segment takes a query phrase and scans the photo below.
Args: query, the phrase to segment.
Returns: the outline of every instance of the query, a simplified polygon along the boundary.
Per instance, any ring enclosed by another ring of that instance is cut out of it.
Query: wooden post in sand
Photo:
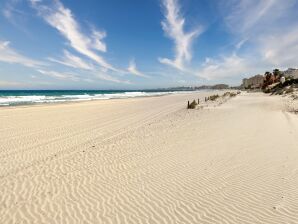
[[[198,106],[200,102],[200,101],[199,97],[198,100]]]
[[[188,109],[190,108],[190,104],[188,100],[187,110]]]

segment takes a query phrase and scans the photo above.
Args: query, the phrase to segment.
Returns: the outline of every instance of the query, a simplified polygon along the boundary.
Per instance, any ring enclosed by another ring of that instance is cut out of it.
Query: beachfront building
[[[284,78],[289,78],[298,79],[298,69],[290,68],[287,69],[287,70],[283,72],[283,75],[286,77]]]
[[[243,88],[248,89],[256,89],[261,88],[264,82],[264,77],[261,75],[256,75],[250,78],[247,78],[243,79],[242,86]]]

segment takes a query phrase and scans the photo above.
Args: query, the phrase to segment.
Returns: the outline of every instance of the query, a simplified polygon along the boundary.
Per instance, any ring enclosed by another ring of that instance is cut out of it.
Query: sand
[[[298,114],[298,89],[297,89],[292,93],[291,93],[281,96],[287,99],[284,100],[285,104],[285,105],[288,111],[290,111],[290,112]]]
[[[298,116],[287,112],[282,97],[268,96],[258,93],[244,93],[222,104],[214,103],[201,109],[186,110],[186,100],[206,96],[197,93],[155,97],[50,105],[9,108],[0,108],[0,223],[130,223],[270,223],[298,223]]]

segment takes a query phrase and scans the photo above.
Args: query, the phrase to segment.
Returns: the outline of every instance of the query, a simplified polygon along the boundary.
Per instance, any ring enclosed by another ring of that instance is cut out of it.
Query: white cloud
[[[89,78],[82,78],[77,75],[69,72],[61,72],[53,71],[38,69],[37,71],[42,74],[53,78],[55,79],[64,80],[68,80],[76,82],[80,81],[80,82],[84,81],[85,82],[94,82],[94,80]],[[120,80],[107,74],[103,72],[93,70],[91,74],[94,76],[92,77],[110,82],[125,84],[131,84],[129,81],[125,80]]]
[[[214,59],[207,58],[205,62],[197,73],[199,77],[209,80],[213,80],[215,79],[222,78],[233,77],[245,74],[248,70],[249,68],[247,59],[243,58],[240,57],[235,54],[226,57],[222,57],[216,60]]]
[[[36,4],[37,3],[42,2],[42,0],[30,0],[32,4]]]
[[[233,40],[238,40],[238,43],[233,50],[237,52],[227,53],[223,56],[219,58],[208,59],[200,68],[198,75],[207,79],[219,79],[229,77],[240,77],[245,74],[248,75],[254,75],[276,67],[283,69],[287,67],[298,66],[297,58],[298,56],[298,22],[296,19],[296,13],[294,5],[298,1],[294,0],[283,0],[282,3],[278,0],[266,0],[262,1],[256,0],[235,0],[227,1],[221,0],[220,9],[228,31],[233,35]],[[242,50],[244,44],[248,47]]]
[[[127,80],[120,80],[103,72],[98,72],[94,73],[94,76],[98,78],[103,80],[117,83],[126,84],[131,84],[131,82]]]
[[[24,7],[20,6],[23,0],[4,0],[0,2],[2,3],[3,1],[2,8],[0,8],[0,11],[4,17],[10,24],[16,28],[21,31],[28,37],[32,37],[32,34],[29,32],[28,27],[29,26],[28,21],[31,16],[27,11],[25,11]]]
[[[106,52],[107,50],[106,44],[102,41],[106,36],[106,32],[95,30],[97,29],[93,28],[92,33],[92,44],[94,49],[101,51]]]
[[[242,47],[248,40],[249,39],[245,38],[241,40],[235,45],[236,50],[238,50],[242,48]]]
[[[262,58],[266,62],[274,66],[283,68],[292,67],[298,67],[298,60],[297,62],[298,54],[298,26],[296,27],[290,27],[287,32],[278,33],[274,35],[269,35],[271,36],[265,35],[259,39],[259,46]]]
[[[241,33],[245,33],[249,30],[253,28],[261,22],[261,23],[265,22],[268,16],[275,16],[277,15],[272,15],[271,11],[275,5],[281,3],[277,0],[265,0],[261,1],[257,0],[233,0],[231,1],[224,1],[224,5],[221,5],[222,9],[228,15],[225,15],[225,21],[231,31]]]
[[[49,58],[49,60],[58,63],[71,67],[79,69],[83,69],[86,70],[94,76],[95,78],[104,80],[110,82],[120,83],[125,84],[130,84],[130,82],[126,80],[120,80],[108,74],[107,75],[108,69],[103,67],[99,69],[95,67],[91,64],[89,64],[82,59],[76,56],[65,50],[64,52],[64,56],[61,60],[57,59]],[[80,81],[91,82],[94,80],[87,78],[79,78],[76,76],[71,75],[67,73],[60,73],[52,71],[50,72],[42,71],[38,71],[40,72],[59,79],[69,79],[75,81]]]
[[[126,84],[130,84],[130,82],[125,80],[120,80],[106,73],[109,70],[103,67],[99,69],[95,67],[91,64],[89,64],[78,57],[65,50],[64,52],[64,56],[61,60],[57,59],[49,58],[49,60],[58,63],[71,67],[78,69],[82,69],[86,70],[87,74],[92,74],[95,78],[104,80],[110,82],[121,83]],[[78,76],[67,73],[61,73],[53,71],[47,71],[39,70],[40,73],[59,79],[69,79],[74,81],[78,81],[93,82],[93,80],[89,78],[84,78],[80,77],[80,79]]]
[[[66,66],[88,70],[97,78],[107,81],[119,83],[129,84],[129,81],[124,80],[120,80],[106,73],[106,72],[110,71],[114,73],[126,73],[126,71],[119,70],[105,60],[102,56],[98,55],[99,51],[104,53],[107,51],[107,47],[103,40],[106,36],[106,31],[100,31],[94,27],[91,27],[91,32],[87,34],[83,33],[81,28],[70,9],[64,7],[64,6],[59,0],[55,0],[53,4],[51,5],[44,4],[44,2],[39,0],[30,0],[31,4],[38,12],[41,17],[51,26],[57,30],[67,40],[69,44],[74,50],[96,63],[94,64],[88,63],[80,57],[74,55],[67,51],[65,51],[62,60],[59,59],[49,58],[51,61],[62,64]],[[77,79],[68,74],[53,72],[47,72],[43,72],[53,77],[63,79]]]
[[[68,73],[62,73],[54,71],[49,71],[38,69],[38,73],[39,71],[40,73],[51,77],[57,79],[63,80],[80,81],[80,78],[79,78],[75,75]]]
[[[61,35],[65,37],[69,42],[70,46],[78,52],[86,56],[91,59],[97,63],[101,66],[114,71],[119,71],[106,61],[102,56],[98,55],[96,51],[106,52],[106,45],[103,41],[103,39],[106,35],[104,31],[99,31],[94,28],[90,34],[83,34],[81,30],[80,26],[76,20],[70,9],[64,7],[62,3],[58,0],[55,1],[53,5],[50,6],[42,4],[40,1],[31,1],[32,6],[38,11],[40,16],[50,25],[59,31]]]
[[[43,67],[48,65],[46,63],[29,58],[19,53],[14,49],[10,47],[10,41],[0,41],[0,61],[8,63],[17,64],[21,64],[21,65],[35,69],[40,73],[56,79],[63,80],[79,81],[83,81],[86,79],[81,78],[77,75],[72,74],[68,72],[67,73],[63,72],[51,71],[43,69]],[[97,78],[108,81],[117,83],[130,84],[130,82],[125,80],[123,81],[113,77],[100,71],[97,71],[93,66],[86,63],[80,58],[73,55],[66,51],[65,50],[64,61],[60,61],[60,63],[71,67],[78,67],[89,70],[93,72]],[[8,82],[2,81],[1,85],[9,87],[18,83],[14,82]],[[51,59],[54,60],[56,59]]]
[[[163,29],[167,36],[173,40],[175,44],[175,57],[173,60],[166,58],[158,58],[161,63],[169,65],[176,68],[180,70],[184,70],[185,62],[189,62],[191,60],[192,56],[191,50],[191,46],[194,40],[202,31],[201,27],[186,33],[184,29],[185,21],[180,12],[180,8],[178,4],[177,0],[162,0],[164,8],[165,20],[161,22]]]
[[[129,64],[129,66],[127,70],[128,70],[128,72],[134,75],[146,78],[148,78],[150,77],[145,74],[139,71],[136,66],[135,60],[131,60]]]
[[[296,12],[293,4],[297,4],[297,0],[283,0],[282,3],[278,0],[265,0],[261,1],[257,0],[232,0],[230,1],[221,1],[225,4],[220,4],[223,14],[224,20],[229,30],[235,37],[244,41],[248,41],[252,43],[259,43],[260,37],[270,37],[279,36],[281,33],[284,34],[292,30],[293,27],[297,27]]]
[[[298,4],[296,0],[283,0],[282,4],[279,0],[256,1],[258,0],[249,1],[247,0],[242,0],[242,2],[250,2],[250,6],[242,8],[244,9],[238,13],[244,13],[244,18],[234,18],[234,24],[237,29],[235,22],[239,25],[245,28],[245,33],[254,33],[250,36],[250,40],[254,47],[255,54],[257,55],[264,65],[271,68],[276,67],[280,67],[284,68],[298,65],[296,58],[298,57],[298,22],[295,17],[297,13],[294,4]]]
[[[19,53],[14,49],[10,47],[10,42],[8,41],[0,41],[0,61],[8,63],[20,64],[29,67],[38,67],[44,65],[45,65],[45,63],[32,59],[23,55]]]
[[[10,8],[7,7],[3,9],[2,12],[2,13],[6,19],[11,19],[12,15],[12,12]]]
[[[64,57],[60,59],[48,58],[50,61],[54,62],[67,66],[80,69],[93,70],[94,68],[94,66],[93,65],[86,62],[81,58],[70,53],[69,51],[65,50],[64,51]]]
[[[25,12],[17,8],[16,6],[19,2],[19,0],[9,0],[11,1],[6,1],[2,9],[2,13],[4,17],[10,21],[10,22],[15,23],[14,18],[16,15],[19,16],[25,16],[26,14]]]

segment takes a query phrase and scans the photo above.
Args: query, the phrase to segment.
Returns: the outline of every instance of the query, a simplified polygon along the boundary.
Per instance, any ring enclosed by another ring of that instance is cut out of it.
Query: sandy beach
[[[298,224],[298,115],[287,112],[283,98],[278,96],[270,96],[260,93],[244,93],[221,104],[203,105],[204,109],[186,110],[187,101],[200,97],[201,101],[211,93],[193,93],[189,94],[176,94],[158,97],[95,101],[63,104],[0,108],[0,223],[70,223],[211,223],[241,223]]]

